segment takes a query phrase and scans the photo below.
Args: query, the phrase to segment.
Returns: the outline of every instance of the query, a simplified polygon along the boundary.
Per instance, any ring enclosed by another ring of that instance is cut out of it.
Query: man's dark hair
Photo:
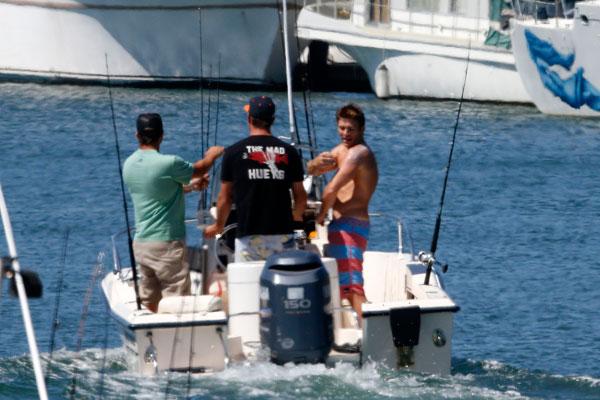
[[[156,144],[159,140],[163,134],[163,127],[162,120],[159,114],[155,113],[145,113],[138,116],[136,125],[139,138],[141,144],[148,145]]]
[[[340,118],[342,118],[356,121],[359,127],[363,128],[365,125],[365,117],[363,112],[359,106],[353,103],[349,103],[337,110],[336,115],[336,121],[339,121]]]
[[[273,119],[269,121],[265,121],[261,119],[254,118],[249,116],[250,122],[251,124],[257,128],[262,129],[270,130],[271,127],[274,121],[274,117]]]

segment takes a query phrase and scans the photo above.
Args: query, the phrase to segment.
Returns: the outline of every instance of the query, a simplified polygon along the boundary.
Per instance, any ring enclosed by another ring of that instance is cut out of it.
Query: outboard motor
[[[307,251],[294,250],[271,255],[267,260],[260,279],[260,329],[261,343],[269,348],[271,361],[280,365],[288,362],[301,363],[319,363],[324,362],[331,349],[333,338],[332,309],[329,276],[318,255]]]

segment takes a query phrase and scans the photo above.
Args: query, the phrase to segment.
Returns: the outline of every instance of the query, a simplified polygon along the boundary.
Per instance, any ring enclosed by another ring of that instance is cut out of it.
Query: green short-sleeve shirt
[[[184,223],[185,205],[182,185],[190,183],[193,172],[193,165],[177,156],[171,155],[164,155],[155,150],[138,150],[125,160],[123,171],[123,177],[133,201],[135,212],[136,229],[135,240],[140,241],[163,241],[180,240],[185,238],[185,227]]]

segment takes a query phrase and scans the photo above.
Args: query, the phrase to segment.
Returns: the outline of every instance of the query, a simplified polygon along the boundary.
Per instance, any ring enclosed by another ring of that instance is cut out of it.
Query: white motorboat
[[[513,49],[518,71],[527,91],[538,109],[543,113],[559,115],[600,116],[600,60],[597,55],[600,49],[597,38],[600,33],[600,1],[587,1],[575,4],[574,8],[566,13],[570,18],[548,17],[553,11],[547,12],[542,7],[535,17],[522,17],[514,20],[512,34]],[[553,7],[553,5],[544,5],[544,7]]]
[[[279,3],[255,0],[0,0],[0,79],[76,83],[104,83],[108,71],[113,83],[133,85],[196,85],[199,78],[237,85],[283,85],[285,81]],[[291,60],[297,60],[297,50],[295,44],[291,48]],[[290,22],[294,21],[294,13],[289,13]]]
[[[358,62],[368,75],[372,89],[378,97],[404,96],[422,98],[460,99],[467,61],[470,59],[464,94],[464,100],[503,102],[531,102],[516,71],[507,31],[502,28],[500,10],[504,3],[496,0],[431,1],[381,0],[355,0],[348,1],[318,2],[303,8],[298,19],[298,36],[309,42],[320,41],[339,47]],[[494,21],[490,19],[490,7],[495,11]]]
[[[435,267],[435,259],[443,199],[443,194],[430,254],[420,254],[417,260],[412,254],[403,252],[401,226],[398,222],[399,252],[364,252],[364,288],[368,302],[362,305],[362,327],[352,309],[341,302],[336,261],[332,258],[323,257],[327,244],[327,229],[314,222],[321,203],[315,200],[309,202],[303,230],[296,231],[296,250],[273,255],[264,261],[232,262],[233,234],[235,223],[231,223],[217,239],[202,245],[199,251],[193,251],[190,266],[192,285],[191,295],[162,298],[156,314],[141,306],[137,292],[136,269],[122,268],[116,245],[118,235],[112,236],[114,270],[103,279],[101,285],[111,312],[121,327],[123,341],[136,360],[136,368],[143,373],[151,374],[166,370],[208,372],[222,370],[231,362],[247,359],[260,359],[262,355],[279,364],[290,362],[305,363],[347,361],[360,365],[369,361],[425,373],[449,374],[451,365],[451,345],[454,313],[460,309],[446,293]],[[290,136],[298,144],[292,102],[289,42],[284,27],[285,60],[290,128]],[[305,190],[317,197],[322,188],[320,180],[309,177],[304,182]],[[133,264],[130,230],[126,229],[130,259]],[[129,228],[124,188],[121,180],[125,219]],[[207,222],[209,216],[203,206],[199,221]],[[114,128],[118,155],[118,134]],[[446,171],[450,169],[451,153]],[[283,14],[288,13],[284,3]]]
[[[263,261],[239,263],[230,262],[221,278],[211,283],[212,289],[203,288],[201,269],[207,277],[217,263],[223,263],[227,257],[223,237],[204,249],[192,264],[193,296],[164,298],[156,314],[144,309],[137,310],[131,270],[120,266],[117,246],[113,246],[115,269],[102,280],[102,287],[112,314],[120,325],[125,346],[135,357],[137,370],[145,374],[168,370],[206,372],[223,370],[231,362],[266,358],[278,363],[293,362],[324,362],[330,364],[340,361],[361,365],[370,362],[423,373],[449,374],[451,366],[453,316],[459,309],[445,291],[440,277],[434,267],[429,284],[424,284],[429,259],[421,256],[422,262],[399,246],[399,252],[367,251],[364,255],[364,276],[367,301],[363,306],[363,325],[359,327],[352,309],[340,302],[337,266],[334,259],[321,256],[323,248],[327,245],[325,228],[319,226],[308,251],[286,253],[270,258],[267,264]],[[321,270],[321,282],[314,277]],[[312,209],[320,205],[312,202]]]

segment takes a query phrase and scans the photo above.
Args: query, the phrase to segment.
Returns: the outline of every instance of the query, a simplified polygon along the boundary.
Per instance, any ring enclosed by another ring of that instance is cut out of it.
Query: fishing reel
[[[446,273],[448,269],[448,264],[444,264],[436,260],[433,254],[424,251],[420,251],[417,256],[418,261],[422,263],[428,267],[428,268],[432,268],[434,266],[438,266],[441,272]]]
[[[10,292],[13,297],[18,297],[16,278],[17,273],[21,276],[25,290],[26,296],[29,298],[41,298],[43,293],[43,285],[37,273],[32,271],[26,270],[15,271],[13,267],[13,262],[15,259],[9,256],[0,258],[0,282],[5,278],[10,279]]]

